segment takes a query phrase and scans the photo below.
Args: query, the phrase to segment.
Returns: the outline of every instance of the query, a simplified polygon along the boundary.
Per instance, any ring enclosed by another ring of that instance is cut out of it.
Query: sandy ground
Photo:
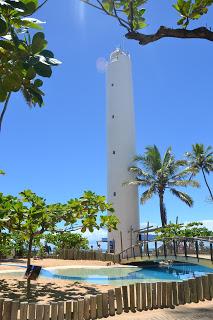
[[[106,291],[113,287],[108,285],[97,285],[88,283],[69,281],[71,280],[49,279],[40,278],[36,281],[32,281],[31,290],[31,297],[30,301],[37,302],[62,301],[63,300],[77,299],[81,297]],[[23,269],[17,267],[16,265],[21,265],[26,266],[26,259],[16,259],[18,260],[1,261],[0,266],[0,296],[6,298],[17,299],[22,301],[26,301],[26,282],[19,283],[19,281],[23,280],[23,277],[15,273],[6,275],[1,272],[7,271],[22,271]],[[32,264],[44,267],[56,267],[60,266],[69,267],[83,267],[87,266],[94,267],[106,267],[108,262],[79,260],[67,260],[51,259],[33,260],[32,258]]]
[[[36,260],[32,259],[32,261],[31,261],[33,265],[38,265],[44,267],[48,267],[67,266],[107,266],[107,262],[88,260],[71,260],[51,259],[42,259]],[[16,265],[26,265],[27,260],[25,259],[14,259],[10,260],[2,260],[0,264],[0,270],[4,270],[5,269],[7,270],[16,268]],[[7,266],[9,265],[7,264],[11,265],[13,266]],[[114,265],[113,262],[112,265]]]
[[[129,320],[127,319],[136,320],[191,320],[212,320],[213,318],[213,301],[207,301],[203,302],[200,302],[196,304],[194,303],[188,304],[181,306],[179,306],[174,309],[161,309],[131,313],[124,313],[120,315],[116,315],[113,319],[114,320]]]

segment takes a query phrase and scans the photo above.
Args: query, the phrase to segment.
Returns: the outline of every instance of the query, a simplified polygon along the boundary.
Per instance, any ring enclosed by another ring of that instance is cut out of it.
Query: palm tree
[[[170,147],[167,149],[165,154],[162,158],[157,147],[155,145],[146,147],[146,151],[144,155],[140,156],[136,156],[134,160],[135,165],[131,166],[128,170],[135,175],[135,179],[126,183],[129,185],[136,185],[144,187],[148,187],[148,189],[142,193],[140,200],[143,205],[147,201],[155,194],[159,195],[160,213],[162,225],[164,227],[167,223],[167,218],[166,209],[164,201],[164,195],[166,190],[168,190],[174,195],[184,202],[190,207],[193,205],[193,201],[191,197],[187,194],[173,187],[187,187],[185,186],[199,187],[199,183],[191,179],[188,179],[189,173],[188,168],[182,168],[182,170],[179,169],[187,165],[187,161],[183,160],[175,160],[175,158]]]
[[[205,146],[202,144],[197,144],[199,143],[192,145],[192,151],[185,154],[188,160],[189,168],[191,171],[191,177],[195,176],[196,175],[201,171],[206,185],[210,194],[212,201],[213,199],[213,194],[207,181],[206,174],[211,174],[209,173],[213,171],[213,150],[211,146],[208,146],[205,150]]]

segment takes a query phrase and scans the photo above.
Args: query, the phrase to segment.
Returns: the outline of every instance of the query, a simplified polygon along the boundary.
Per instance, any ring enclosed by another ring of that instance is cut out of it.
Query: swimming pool
[[[99,284],[122,285],[131,283],[142,282],[171,281],[180,281],[185,279],[194,277],[206,274],[212,272],[213,274],[213,269],[197,265],[189,264],[173,264],[168,266],[156,266],[130,267],[122,268],[124,267],[104,268],[68,268],[64,269],[60,268],[56,268],[51,270],[45,270],[44,273],[49,272],[53,274],[53,277],[73,280],[76,281],[82,281]]]
[[[68,267],[46,268],[41,270],[41,276],[46,278],[53,279],[62,279],[81,282],[86,282],[96,284],[115,285],[124,285],[132,283],[141,282],[171,281],[179,281],[190,278],[203,275],[207,273],[213,273],[213,269],[202,266],[191,264],[185,264],[176,263],[169,265],[164,265],[136,267],[135,266],[123,267],[86,267],[82,268],[78,267]],[[9,273],[12,275],[19,275],[23,274],[23,270],[22,272]],[[3,273],[0,274],[3,276]]]

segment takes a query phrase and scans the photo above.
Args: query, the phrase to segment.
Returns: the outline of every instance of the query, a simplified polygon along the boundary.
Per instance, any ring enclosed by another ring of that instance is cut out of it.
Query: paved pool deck
[[[213,300],[211,301],[207,301],[196,303],[187,304],[182,306],[179,306],[174,309],[163,309],[151,310],[133,313],[129,312],[130,313],[124,313],[120,315],[118,315],[112,318],[114,320],[170,320],[213,320]]]

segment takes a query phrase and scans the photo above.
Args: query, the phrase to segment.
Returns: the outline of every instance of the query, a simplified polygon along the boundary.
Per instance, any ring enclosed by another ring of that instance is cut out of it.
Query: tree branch
[[[144,45],[154,42],[161,39],[162,38],[169,37],[187,39],[205,39],[211,41],[213,41],[213,32],[209,30],[205,27],[201,27],[196,29],[191,30],[181,29],[174,29],[161,26],[155,34],[148,35],[137,32],[129,32],[124,36],[128,39],[139,41],[139,44]]]
[[[31,14],[30,14],[26,16],[30,16],[35,13],[40,9],[46,4],[48,0],[44,0]]]
[[[101,11],[105,14],[117,19],[122,26],[129,30],[130,29],[129,27],[129,23],[125,20],[117,15],[117,11],[118,11],[116,8],[116,14],[110,13],[105,9],[101,2],[97,0],[97,1],[100,6],[95,5],[92,3],[88,1],[90,0],[79,0]],[[122,22],[123,24],[120,23]]]
[[[130,32],[131,29],[130,29],[129,25],[124,23],[120,17],[118,16],[117,11],[115,7],[114,2],[113,1],[113,6],[114,10],[113,8],[114,14],[115,18],[116,17],[122,27],[123,26],[125,28]]]
[[[8,105],[11,94],[11,92],[9,92],[6,100],[2,111],[0,115],[0,132],[2,128],[2,124],[5,112],[6,112]]]

